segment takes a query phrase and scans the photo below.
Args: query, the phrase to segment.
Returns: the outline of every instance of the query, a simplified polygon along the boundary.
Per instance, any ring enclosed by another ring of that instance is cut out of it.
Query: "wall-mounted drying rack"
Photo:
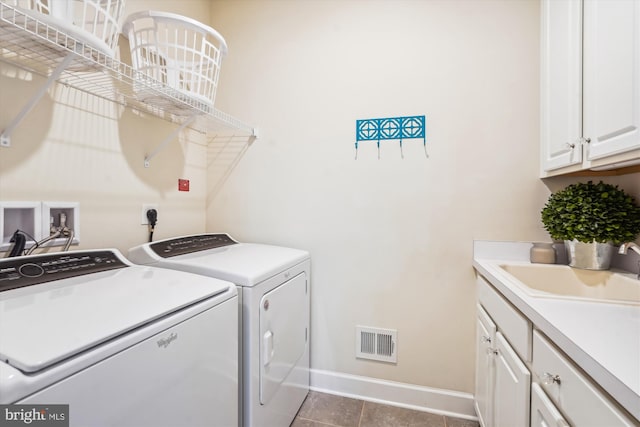
[[[197,99],[187,97],[178,90],[142,75],[127,64],[112,58],[56,28],[25,14],[18,9],[0,1],[0,61],[46,78],[44,84],[0,134],[0,146],[7,147],[11,145],[11,134],[55,81],[81,91],[160,118],[178,124],[178,128],[144,158],[145,166],[149,166],[149,161],[183,130],[187,127],[206,134],[246,137],[250,144],[257,138],[257,132],[255,128],[228,114],[218,110]],[[138,89],[143,86],[146,92],[156,94],[152,102],[144,102],[136,98],[134,87]],[[182,106],[183,112],[179,115],[173,114],[176,105]]]

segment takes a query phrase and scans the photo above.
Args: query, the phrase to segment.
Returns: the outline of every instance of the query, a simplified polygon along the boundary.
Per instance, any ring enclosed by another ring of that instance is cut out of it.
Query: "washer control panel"
[[[232,245],[237,243],[226,234],[205,234],[201,235],[186,236],[174,239],[166,240],[150,244],[150,248],[159,256],[166,258],[190,253]]]
[[[6,258],[0,260],[0,291],[29,286],[52,281],[74,277],[92,273],[126,267],[128,265],[123,263],[113,251],[92,251],[90,252],[57,253],[38,256]]]

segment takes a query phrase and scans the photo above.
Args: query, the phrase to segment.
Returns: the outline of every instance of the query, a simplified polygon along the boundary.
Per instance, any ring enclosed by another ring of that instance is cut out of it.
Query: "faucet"
[[[627,242],[629,243],[624,243],[620,245],[618,253],[626,255],[628,251],[628,249],[631,249],[640,255],[640,246],[633,242]]]
[[[640,255],[640,246],[633,242],[628,242],[620,245],[618,252],[620,254],[626,255],[628,251],[628,249],[630,249],[634,251]],[[640,281],[640,260],[638,263],[638,272],[637,277]]]

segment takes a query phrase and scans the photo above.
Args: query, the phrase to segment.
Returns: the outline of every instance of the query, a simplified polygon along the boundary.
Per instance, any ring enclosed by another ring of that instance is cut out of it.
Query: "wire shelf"
[[[65,58],[74,53],[73,62],[60,73],[57,81],[65,85],[136,110],[156,116],[168,121],[180,124],[190,121],[188,127],[206,134],[231,134],[241,136],[256,137],[255,129],[242,121],[203,102],[186,96],[181,92],[141,74],[128,65],[110,57],[79,40],[0,1],[0,61],[47,78]],[[137,89],[144,88],[145,92],[154,94],[153,102],[143,102],[135,97],[134,84]]]

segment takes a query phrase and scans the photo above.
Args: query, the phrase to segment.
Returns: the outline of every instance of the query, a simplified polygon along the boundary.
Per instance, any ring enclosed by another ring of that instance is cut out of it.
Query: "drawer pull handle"
[[[490,343],[492,342],[491,338],[485,335],[482,335],[481,340],[482,343]]]
[[[490,348],[490,347],[486,349],[486,354],[489,355],[498,355],[498,350],[493,348]]]
[[[556,375],[546,372],[543,375],[543,381],[545,385],[557,384],[560,385],[561,383],[561,379],[559,375]]]

